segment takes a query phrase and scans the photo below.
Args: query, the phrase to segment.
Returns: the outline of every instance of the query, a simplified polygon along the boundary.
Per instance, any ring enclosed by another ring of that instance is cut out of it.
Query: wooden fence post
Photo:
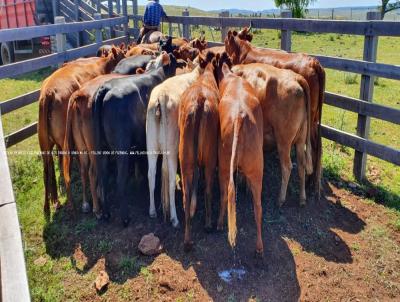
[[[96,45],[97,43],[100,48],[103,39],[102,32],[101,28],[99,28],[95,30],[95,39]],[[101,20],[101,15],[100,13],[96,13],[93,15],[95,20]]]
[[[227,35],[228,28],[225,26],[224,25],[223,19],[221,19],[221,42],[224,43],[226,35]],[[230,15],[229,16],[229,11],[224,11],[219,14],[219,17],[229,17]]]
[[[169,36],[171,37],[173,35],[173,31],[172,24],[171,22],[167,23],[170,24],[168,26]]]
[[[113,4],[112,0],[108,0],[108,17],[111,18],[113,17]],[[109,29],[109,38],[113,38],[115,37],[115,33],[114,30],[112,26],[110,26]]]
[[[290,52],[291,50],[291,31],[289,30],[282,30],[281,33],[281,49]],[[282,11],[281,14],[281,18],[292,18],[292,12],[290,11]]]
[[[366,35],[364,39],[364,46],[363,61],[376,62],[377,54],[378,36]],[[361,75],[360,95],[360,99],[369,102],[373,102],[374,76],[366,75]],[[355,177],[359,182],[365,178],[367,154],[356,150],[354,159],[353,172]],[[363,138],[368,139],[369,135],[370,123],[370,118],[367,116],[359,114],[357,122],[357,135]],[[380,12],[367,12],[367,20],[380,20]]]
[[[122,0],[122,10],[123,16],[127,18],[127,19],[126,23],[123,24],[123,28],[126,38],[126,43],[128,47],[129,41],[129,31],[128,26],[129,22],[128,13],[127,4],[127,0]]]
[[[74,0],[74,6],[75,4],[74,11],[74,16],[75,22],[79,22],[79,14],[80,0]],[[76,47],[80,47],[81,45],[81,34],[80,32],[76,32],[75,37],[76,35]]]
[[[56,45],[57,53],[60,53],[65,51],[66,49],[66,39],[65,34],[61,33],[57,33],[56,36]],[[57,16],[54,20],[54,24],[64,24],[65,22],[65,18],[61,16]],[[58,67],[60,67],[64,64],[59,62]]]
[[[182,30],[184,39],[185,38],[190,39],[190,24],[186,21],[184,21],[183,24],[183,28]],[[186,8],[182,13],[182,16],[189,16],[189,12]]]

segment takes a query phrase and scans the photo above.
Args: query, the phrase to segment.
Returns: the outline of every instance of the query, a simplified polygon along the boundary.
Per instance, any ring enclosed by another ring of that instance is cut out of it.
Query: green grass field
[[[37,137],[35,136],[9,149],[9,160],[18,207],[20,220],[26,247],[27,266],[32,296],[34,301],[59,301],[62,297],[75,302],[79,297],[79,285],[67,291],[65,281],[69,273],[74,270],[69,257],[62,256],[50,258],[46,256],[47,250],[42,236],[53,236],[55,241],[60,245],[70,230],[65,230],[63,224],[46,232],[46,222],[42,215],[43,195],[42,167],[39,155],[15,155],[14,151],[23,151],[38,150]],[[374,194],[368,198],[386,206],[391,215],[392,224],[400,231],[400,168],[376,158],[368,157],[367,182],[360,186],[365,193],[374,188]],[[293,33],[292,38],[293,51],[327,55],[358,59],[362,59],[363,38],[357,36],[330,34],[303,34]],[[323,141],[324,150],[323,161],[325,176],[345,182],[353,182],[352,169],[353,150],[325,140]],[[49,68],[17,78],[0,80],[0,102],[39,88],[43,79],[52,72]],[[360,76],[327,69],[327,91],[355,97],[359,97]],[[398,81],[379,78],[375,82],[374,102],[400,109],[400,86]],[[400,126],[372,119],[370,138],[376,142],[400,149]],[[325,105],[323,113],[323,123],[350,133],[355,133],[357,116],[353,113]],[[1,117],[5,133],[10,133],[36,120],[38,111],[38,104],[36,103]],[[381,37],[379,41],[378,62],[400,65],[400,38]],[[279,32],[272,30],[262,30],[255,35],[254,44],[260,46],[278,48],[280,44]],[[93,228],[93,221],[89,218],[76,226],[76,233],[81,229]],[[193,28],[193,35],[198,35],[200,30],[205,30],[207,39],[212,40],[211,30],[205,27]],[[80,280],[93,280],[93,273],[79,274]],[[214,41],[219,41],[220,32],[213,32]],[[44,255],[47,259],[43,265],[37,260]]]

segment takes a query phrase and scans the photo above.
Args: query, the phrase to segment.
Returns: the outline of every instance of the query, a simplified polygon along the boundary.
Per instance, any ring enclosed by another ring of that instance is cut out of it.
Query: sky
[[[199,8],[205,10],[225,9],[234,8],[253,10],[262,10],[267,9],[276,8],[273,0],[204,0],[160,0],[160,4],[174,5],[185,6],[189,6]],[[366,6],[377,5],[382,1],[376,0],[317,0],[315,4],[310,7],[319,8],[324,8],[356,6]],[[145,0],[138,0],[139,5],[144,5],[147,1]]]

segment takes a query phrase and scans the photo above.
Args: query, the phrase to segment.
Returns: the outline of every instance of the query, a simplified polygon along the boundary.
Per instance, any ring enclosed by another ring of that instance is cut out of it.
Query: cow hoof
[[[191,242],[185,242],[184,245],[184,252],[187,252],[185,253],[192,251],[193,249],[193,245],[194,245],[193,241],[189,241]]]
[[[152,212],[150,210],[149,214],[150,218],[157,218],[157,214],[156,211]]]
[[[264,255],[263,250],[257,250],[256,248],[255,253],[255,258],[258,259],[264,259]]]
[[[110,221],[110,214],[108,213],[103,213],[102,218],[103,221],[108,222]]]
[[[85,215],[86,214],[90,212],[90,206],[88,202],[84,202],[82,205],[82,211]]]
[[[301,199],[300,202],[300,207],[305,207],[306,205],[306,200],[305,199]]]
[[[130,222],[129,218],[125,218],[122,222],[124,228],[126,228],[129,224],[129,220]]]
[[[178,228],[179,226],[179,222],[177,218],[173,219],[171,219],[171,223],[174,228]]]

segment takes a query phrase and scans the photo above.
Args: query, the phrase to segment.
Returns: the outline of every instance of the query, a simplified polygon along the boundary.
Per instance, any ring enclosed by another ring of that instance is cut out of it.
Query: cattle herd
[[[78,158],[83,191],[82,211],[87,212],[91,209],[85,191],[88,182],[90,188],[93,211],[97,218],[106,220],[110,219],[110,166],[116,170],[116,199],[119,203],[121,222],[125,227],[129,222],[128,201],[125,193],[133,162],[137,171],[145,173],[147,167],[150,202],[149,217],[156,217],[155,198],[157,159],[162,156],[161,195],[164,217],[168,217],[175,228],[179,225],[175,203],[178,166],[180,170],[185,218],[184,248],[188,250],[192,247],[190,224],[196,211],[200,172],[205,176],[205,229],[211,230],[212,191],[214,176],[218,172],[220,192],[220,209],[217,226],[220,231],[224,225],[224,214],[228,211],[228,240],[233,247],[236,243],[236,194],[234,172],[241,172],[252,195],[257,232],[256,253],[263,254],[262,229],[262,206],[261,199],[264,153],[275,147],[278,151],[282,177],[278,206],[284,204],[291,168],[291,148],[295,147],[300,186],[299,204],[304,207],[306,200],[306,182],[310,193],[319,199],[321,170],[321,143],[320,126],[325,78],[325,73],[318,60],[309,56],[270,49],[259,49],[251,45],[252,35],[247,27],[239,32],[229,31],[225,40],[225,46],[208,48],[204,39],[169,38],[153,44],[106,46],[100,48],[96,57],[84,58],[66,63],[43,82],[40,95],[38,133],[44,168],[45,197],[44,210],[47,215],[50,211],[50,202],[59,206],[53,155],[55,146],[67,193],[67,206],[72,208],[71,179],[71,159]]]

